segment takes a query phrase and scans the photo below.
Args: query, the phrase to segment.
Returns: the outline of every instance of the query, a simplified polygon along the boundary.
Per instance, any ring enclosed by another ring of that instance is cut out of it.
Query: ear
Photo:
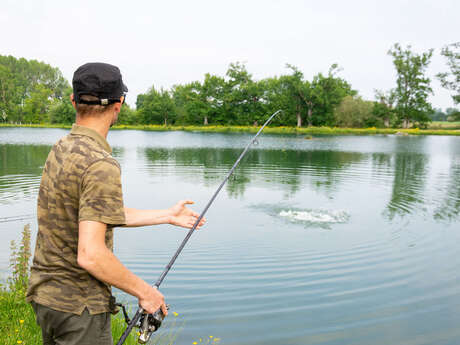
[[[121,108],[123,104],[124,98],[124,96],[121,96],[120,98],[120,102],[118,103],[114,103],[115,107],[114,108],[117,113],[121,111]]]
[[[121,111],[122,103],[114,103],[114,110],[117,112],[115,113],[119,113]]]
[[[74,98],[74,94],[72,94],[74,93],[70,94],[70,100],[74,108],[75,110],[76,108],[76,103]]]

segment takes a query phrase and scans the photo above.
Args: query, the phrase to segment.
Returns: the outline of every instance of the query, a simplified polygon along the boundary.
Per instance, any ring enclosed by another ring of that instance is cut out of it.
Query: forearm
[[[125,208],[125,217],[126,223],[123,227],[135,227],[152,225],[165,224],[171,224],[171,214],[170,210],[142,210],[130,208]]]
[[[131,295],[132,295],[140,299],[147,294],[150,287],[147,283],[133,273],[122,264],[111,251],[106,248],[100,248],[96,251],[91,253],[79,252],[79,265],[87,271],[93,276],[99,280],[116,287]]]
[[[187,208],[186,205],[194,203],[190,200],[181,200],[170,208],[163,210],[142,210],[129,208],[125,208],[125,227],[134,227],[163,224],[169,224],[190,229],[193,227],[199,217],[199,214]],[[205,223],[205,219],[203,217],[197,228],[201,227]]]

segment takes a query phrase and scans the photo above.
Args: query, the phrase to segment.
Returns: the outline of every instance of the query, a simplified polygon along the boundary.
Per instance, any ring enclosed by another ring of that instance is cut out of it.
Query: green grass
[[[21,296],[19,291],[13,292],[3,289],[0,293],[0,337],[2,340],[2,345],[7,345],[28,344],[33,345],[42,344],[41,332],[35,321],[35,315],[30,304],[25,301],[24,293]]]
[[[383,134],[388,135],[400,133],[406,133],[410,135],[460,135],[460,122],[453,122],[451,123],[431,124],[429,129],[424,129],[376,128],[375,127],[367,128],[350,128],[328,127],[304,127],[300,128],[294,127],[268,127],[263,131],[266,133],[278,134],[333,135],[368,135]],[[232,132],[239,133],[256,133],[260,127],[248,126],[216,126],[212,125],[204,126],[182,126],[170,125],[166,126],[162,125],[118,125],[111,129],[120,130],[126,129],[131,130],[160,131],[182,131],[201,132],[224,133]],[[70,125],[33,124],[29,125],[20,125],[0,124],[0,127],[21,127],[44,128],[70,128]]]

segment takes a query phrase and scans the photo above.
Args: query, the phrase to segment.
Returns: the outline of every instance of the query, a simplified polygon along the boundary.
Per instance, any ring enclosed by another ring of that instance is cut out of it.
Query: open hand
[[[196,222],[199,216],[199,214],[193,211],[186,207],[187,204],[194,204],[194,202],[190,200],[181,200],[175,205],[169,209],[170,217],[170,224],[191,229]],[[198,230],[206,222],[205,218],[202,218],[197,228]]]

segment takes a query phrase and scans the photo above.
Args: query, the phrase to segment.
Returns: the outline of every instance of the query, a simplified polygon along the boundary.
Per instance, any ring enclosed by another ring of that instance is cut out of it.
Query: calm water
[[[162,289],[183,327],[176,344],[188,344],[210,335],[221,338],[223,344],[356,344],[360,345],[395,344],[460,344],[460,259],[458,247],[460,236],[460,137],[412,137],[378,136],[317,137],[310,141],[301,136],[276,136],[264,135],[207,213],[208,225],[194,235],[163,284]],[[196,200],[195,210],[201,211],[250,137],[244,134],[209,134],[173,132],[112,131],[108,140],[114,148],[114,156],[121,162],[126,206],[142,208],[165,208],[184,198]],[[36,233],[35,204],[42,167],[51,145],[68,131],[56,129],[0,129],[0,271],[4,277],[8,269],[9,240],[18,239],[22,225],[29,221]],[[115,252],[125,265],[148,281],[153,283],[187,232],[167,225],[140,229],[116,229]],[[119,294],[131,303],[135,300]]]

